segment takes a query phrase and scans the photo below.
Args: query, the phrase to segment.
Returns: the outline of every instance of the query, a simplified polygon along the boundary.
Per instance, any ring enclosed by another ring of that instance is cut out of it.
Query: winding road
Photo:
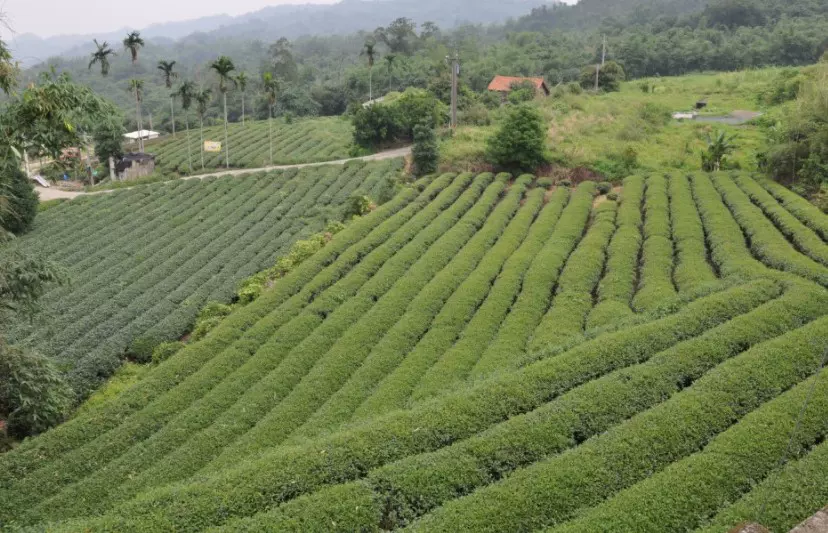
[[[218,171],[179,178],[184,180],[199,179],[216,176],[235,176],[267,171],[333,165],[343,165],[352,161],[377,161],[405,157],[411,153],[411,146],[389,150],[366,156],[330,161],[289,165],[278,165],[255,168]],[[129,190],[125,188],[94,192],[74,192],[36,186],[35,189],[39,194],[41,201],[45,201],[57,199],[71,199],[83,195],[111,193],[117,190]]]

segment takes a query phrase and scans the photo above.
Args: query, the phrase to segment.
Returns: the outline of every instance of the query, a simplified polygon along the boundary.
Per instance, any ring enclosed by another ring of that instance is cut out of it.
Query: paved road
[[[343,165],[352,161],[376,161],[404,157],[411,153],[411,146],[382,152],[367,156],[331,161],[290,165],[279,165],[256,168],[227,170],[183,177],[178,179],[201,179],[214,176],[235,176],[249,174],[256,172],[321,166],[328,165]],[[65,198],[70,199],[87,194],[97,194],[114,192],[114,190],[102,191],[90,193],[82,192],[72,192],[36,186],[35,188],[43,201]],[[115,190],[128,190],[128,188],[123,188]]]

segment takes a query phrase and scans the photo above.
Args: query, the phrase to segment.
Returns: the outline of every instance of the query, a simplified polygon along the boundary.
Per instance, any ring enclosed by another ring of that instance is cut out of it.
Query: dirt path
[[[328,165],[343,165],[352,161],[377,161],[404,157],[411,153],[411,147],[405,147],[361,157],[322,162],[288,165],[278,165],[246,169],[236,169],[220,171],[215,171],[208,173],[182,177],[177,179],[189,180],[194,179],[202,179],[215,176],[236,176],[266,171],[323,166]],[[104,194],[122,190],[127,190],[131,188],[124,188],[86,193],[88,192],[72,192],[36,186],[35,188],[42,201],[57,199],[71,199],[81,195],[98,194]]]

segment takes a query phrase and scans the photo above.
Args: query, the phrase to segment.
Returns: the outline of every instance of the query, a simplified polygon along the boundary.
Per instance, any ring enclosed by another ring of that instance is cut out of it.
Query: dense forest
[[[584,0],[574,6],[555,4],[534,9],[528,15],[497,25],[463,26],[447,31],[430,22],[401,18],[374,32],[361,32],[345,36],[309,36],[290,41],[284,38],[272,43],[254,39],[226,38],[210,34],[196,34],[171,45],[148,41],[139,61],[132,65],[124,54],[114,58],[110,75],[103,78],[97,68],[88,69],[88,58],[56,59],[27,72],[30,77],[49,69],[64,72],[118,104],[133,118],[134,97],[129,90],[129,78],[145,79],[143,108],[154,116],[154,129],[169,129],[169,92],[156,66],[159,60],[175,60],[180,80],[194,80],[196,85],[209,86],[217,82],[206,66],[220,54],[232,57],[238,72],[245,72],[252,82],[245,89],[248,112],[264,119],[267,115],[266,99],[259,94],[258,82],[263,72],[272,72],[280,85],[275,113],[283,115],[334,115],[343,113],[351,102],[367,100],[372,84],[375,96],[408,87],[428,88],[443,99],[448,97],[449,71],[444,58],[456,51],[462,64],[462,93],[484,91],[493,74],[544,76],[551,85],[576,80],[582,67],[600,59],[603,36],[607,38],[607,57],[622,65],[628,78],[677,75],[706,70],[724,71],[772,65],[802,65],[815,62],[828,48],[828,0],[760,0],[691,0],[622,0],[611,2]],[[237,88],[229,96],[230,120],[241,117],[241,91]],[[222,112],[217,98],[206,112],[207,124],[217,122]],[[366,42],[377,41],[373,69],[364,53]]]

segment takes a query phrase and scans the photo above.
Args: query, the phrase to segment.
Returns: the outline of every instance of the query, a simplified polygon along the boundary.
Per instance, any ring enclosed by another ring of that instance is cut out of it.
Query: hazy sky
[[[268,5],[307,3],[333,3],[337,0],[142,0],[131,2],[123,0],[0,0],[0,7],[6,14],[10,25],[17,34],[34,33],[41,36],[80,34],[114,31],[126,26],[142,28],[154,23],[192,19],[204,16],[220,14],[238,15],[257,10]]]

